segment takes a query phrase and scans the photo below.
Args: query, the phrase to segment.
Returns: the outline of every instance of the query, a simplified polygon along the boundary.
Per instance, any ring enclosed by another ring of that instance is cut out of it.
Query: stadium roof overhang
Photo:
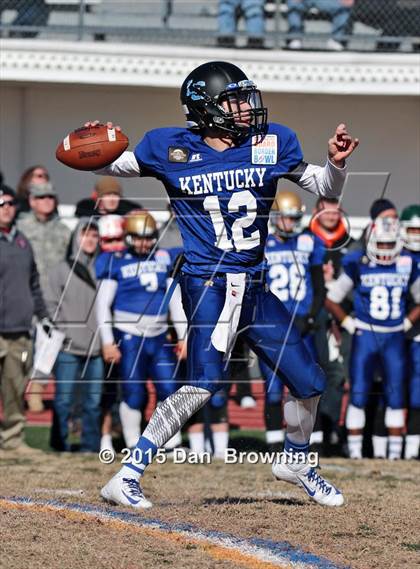
[[[385,54],[346,52],[342,53],[236,50],[184,47],[180,46],[82,42],[71,42],[44,40],[32,40],[2,39],[0,43],[0,76],[2,81],[33,83],[59,83],[125,86],[179,87],[188,72],[201,63],[211,60],[229,60],[242,66],[263,91],[294,93],[374,95],[395,95],[420,96],[420,54]]]

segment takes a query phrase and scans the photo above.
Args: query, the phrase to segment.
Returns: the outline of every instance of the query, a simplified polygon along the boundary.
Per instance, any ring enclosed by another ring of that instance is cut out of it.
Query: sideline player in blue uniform
[[[375,371],[379,369],[384,377],[384,395],[386,403],[385,422],[389,436],[388,458],[394,459],[401,458],[402,442],[402,430],[404,426],[404,407],[406,364],[405,332],[411,328],[420,315],[419,307],[414,307],[406,316],[408,294],[412,293],[416,303],[420,300],[420,282],[418,270],[409,252],[401,252],[402,244],[398,219],[384,217],[375,219],[368,230],[366,249],[349,253],[343,259],[343,273],[333,284],[327,294],[327,307],[353,337],[350,365],[351,395],[346,420],[350,458],[362,458],[362,435],[365,424],[365,409],[372,386]],[[355,318],[346,314],[339,304],[353,288]]]
[[[325,297],[325,287],[323,271],[323,263],[325,251],[322,241],[309,230],[302,230],[301,223],[305,208],[299,196],[292,191],[278,191],[276,196],[270,216],[275,233],[269,236],[266,243],[267,281],[271,291],[283,304],[291,316],[291,320],[300,330],[304,343],[315,359],[317,358],[312,332],[315,318],[323,305]],[[265,405],[266,441],[272,448],[278,450],[278,445],[284,438],[282,427],[281,403],[284,383],[279,373],[276,373],[261,359],[258,364],[265,382],[266,396]]]
[[[284,177],[295,182],[303,189],[326,196],[340,196],[346,175],[345,160],[359,143],[348,134],[344,124],[339,125],[328,144],[328,159],[324,167],[305,163],[296,134],[286,126],[267,122],[267,110],[263,105],[261,93],[239,68],[228,62],[211,62],[200,66],[190,73],[181,87],[181,100],[187,119],[187,128],[163,128],[149,131],[133,152],[127,152],[100,173],[124,176],[154,176],[166,187],[183,238],[185,259],[181,276],[182,299],[188,322],[188,365],[189,385],[182,387],[157,408],[137,445],[142,460],[124,466],[101,491],[103,499],[137,508],[150,507],[151,503],[145,498],[138,481],[155,453],[218,389],[223,366],[239,331],[258,356],[274,369],[279,369],[287,379],[290,395],[285,404],[287,431],[285,448],[292,460],[276,462],[272,467],[276,478],[301,486],[317,503],[334,506],[343,504],[343,495],[309,466],[306,458],[298,463],[294,460],[306,456],[319,398],[325,387],[324,374],[304,345],[296,328],[289,328],[290,315],[280,302],[264,285],[264,256],[269,211],[275,196],[278,179]]]
[[[171,281],[171,271],[180,249],[156,249],[158,235],[155,219],[146,211],[132,211],[125,219],[125,239],[128,247],[121,251],[101,254],[96,263],[97,278],[100,282],[96,306],[97,316],[103,347],[104,359],[108,362],[119,362],[119,368],[122,378],[122,399],[119,410],[124,437],[127,447],[134,447],[139,439],[142,415],[147,403],[146,380],[151,377],[155,385],[158,401],[163,401],[178,388],[176,377],[177,360],[173,348],[167,341],[168,321],[168,312],[165,301]],[[178,334],[179,342],[183,342],[186,330],[186,320],[179,295],[173,294],[170,302],[171,316]],[[181,437],[178,431],[167,444],[168,449],[181,443]]]
[[[404,459],[415,459],[419,457],[420,441],[420,321],[418,321],[416,326],[409,330],[407,334],[409,341],[408,349],[409,351],[409,363],[408,410],[407,431],[405,439],[405,446]],[[420,205],[413,204],[404,208],[401,214],[402,235],[405,249],[411,253],[420,273]]]

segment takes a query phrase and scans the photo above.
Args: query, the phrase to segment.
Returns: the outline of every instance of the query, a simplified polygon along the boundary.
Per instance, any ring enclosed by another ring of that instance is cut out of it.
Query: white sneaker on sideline
[[[333,51],[339,52],[344,50],[344,47],[342,43],[332,38],[330,38],[327,42],[327,49]]]
[[[303,46],[302,41],[303,40],[297,39],[292,39],[288,44],[288,46],[287,47],[292,50],[301,50]]]
[[[119,504],[132,507],[136,509],[146,509],[152,507],[152,503],[146,499],[139,483],[137,479],[128,477],[118,472],[101,490],[100,494],[105,501],[114,504]]]
[[[341,492],[330,483],[317,473],[317,471],[307,463],[300,465],[292,465],[282,462],[275,462],[272,467],[272,472],[276,479],[297,485],[304,489],[308,496],[319,504],[327,506],[341,506],[344,502],[344,498]]]
[[[240,407],[245,409],[250,408],[255,408],[257,405],[257,403],[255,399],[251,396],[244,396],[243,398],[242,396],[240,403]]]

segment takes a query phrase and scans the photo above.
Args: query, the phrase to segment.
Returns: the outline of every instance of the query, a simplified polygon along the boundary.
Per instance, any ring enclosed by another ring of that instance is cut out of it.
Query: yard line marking
[[[110,526],[121,531],[132,531],[159,539],[176,543],[196,545],[211,557],[221,560],[227,560],[251,569],[344,569],[344,567],[331,562],[327,559],[306,552],[284,541],[280,542],[258,538],[246,539],[225,532],[206,530],[185,523],[172,523],[161,520],[144,517],[136,513],[107,508],[106,509],[87,504],[61,502],[57,501],[33,500],[27,497],[18,497],[10,498],[0,497],[0,507],[11,510],[18,509],[47,513],[59,513],[68,519],[79,520],[90,520],[94,518],[99,518]]]

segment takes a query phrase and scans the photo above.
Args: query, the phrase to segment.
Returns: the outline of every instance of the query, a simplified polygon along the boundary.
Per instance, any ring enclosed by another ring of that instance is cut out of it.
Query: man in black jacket
[[[11,188],[1,184],[0,189],[0,392],[3,408],[3,419],[0,429],[0,447],[5,450],[25,448],[23,443],[24,411],[24,394],[32,361],[32,341],[30,334],[34,313],[39,319],[48,318],[39,283],[39,278],[31,246],[25,236],[17,230],[14,224],[16,213],[16,196]]]

